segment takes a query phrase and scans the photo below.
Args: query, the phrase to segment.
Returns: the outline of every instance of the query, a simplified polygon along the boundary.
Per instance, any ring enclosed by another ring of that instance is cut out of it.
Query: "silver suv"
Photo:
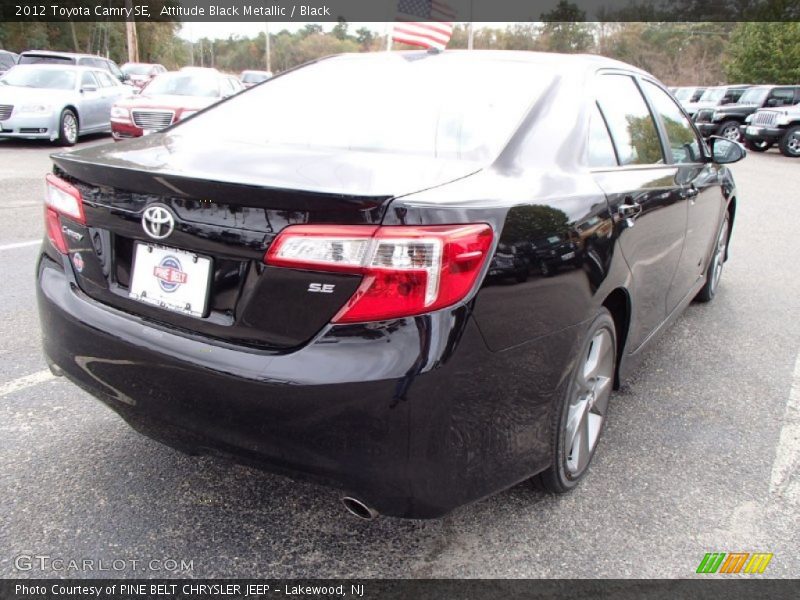
[[[746,123],[741,128],[741,133],[749,150],[765,151],[777,143],[780,151],[785,156],[795,158],[800,157],[800,103],[788,107],[778,108],[762,108],[746,118]]]

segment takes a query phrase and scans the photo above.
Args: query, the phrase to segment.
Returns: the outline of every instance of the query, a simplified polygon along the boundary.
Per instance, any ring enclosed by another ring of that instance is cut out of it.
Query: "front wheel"
[[[78,120],[76,114],[70,109],[64,109],[61,114],[59,122],[59,135],[56,141],[60,146],[72,146],[76,144],[78,137]]]
[[[779,148],[781,153],[785,156],[793,158],[797,158],[800,157],[800,126],[795,126],[788,129],[779,142]]]
[[[710,302],[715,296],[721,276],[724,263],[726,259],[730,222],[728,214],[726,214],[718,235],[714,248],[712,257],[706,273],[706,282],[694,299],[700,302]]]
[[[739,122],[734,120],[724,121],[719,127],[716,134],[732,141],[739,142],[741,141],[741,137],[739,128],[740,126]]]
[[[552,464],[547,470],[537,476],[534,483],[547,491],[558,493],[568,492],[576,486],[586,473],[604,427],[615,374],[617,346],[615,325],[610,313],[603,307],[589,328],[584,341],[565,396],[554,411],[551,440]]]
[[[754,140],[746,139],[745,143],[746,149],[756,152],[764,152],[768,150],[773,146],[772,142],[765,140]]]

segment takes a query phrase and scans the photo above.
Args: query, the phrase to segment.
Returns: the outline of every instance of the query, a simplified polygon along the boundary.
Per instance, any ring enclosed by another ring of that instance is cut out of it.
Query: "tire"
[[[772,142],[765,140],[755,140],[745,139],[745,145],[748,150],[755,152],[765,152],[774,146]]]
[[[739,130],[740,124],[737,120],[730,120],[722,123],[717,129],[717,135],[733,141],[740,142],[741,140],[741,135]]]
[[[553,412],[551,440],[551,466],[533,479],[537,487],[553,493],[565,493],[575,488],[586,473],[593,457],[605,425],[608,406],[614,383],[617,347],[615,324],[611,314],[603,307],[588,329],[566,391],[565,397],[561,398]]]
[[[541,260],[539,264],[539,268],[540,274],[544,277],[548,277],[553,274],[551,269],[545,260]]]
[[[55,143],[61,146],[71,146],[75,145],[78,139],[79,124],[77,116],[71,109],[64,109],[61,114],[59,121],[59,135]]]
[[[796,125],[788,129],[779,142],[779,149],[782,154],[787,157],[796,158],[800,157],[800,126]]]
[[[712,256],[706,274],[706,282],[694,299],[699,302],[710,302],[715,296],[721,276],[723,266],[727,256],[727,247],[729,236],[730,222],[729,215],[726,213],[725,217],[718,233]]]

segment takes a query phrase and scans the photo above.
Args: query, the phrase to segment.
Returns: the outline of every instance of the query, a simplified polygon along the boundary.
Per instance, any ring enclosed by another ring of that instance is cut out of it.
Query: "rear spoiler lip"
[[[222,181],[162,171],[152,171],[84,160],[70,153],[57,153],[50,156],[56,166],[55,173],[59,170],[80,181],[92,185],[110,187],[137,193],[192,199],[205,200],[233,205],[260,206],[271,209],[304,211],[347,210],[382,213],[384,208],[395,196],[390,194],[370,196],[356,195],[272,185],[267,180],[262,184]]]

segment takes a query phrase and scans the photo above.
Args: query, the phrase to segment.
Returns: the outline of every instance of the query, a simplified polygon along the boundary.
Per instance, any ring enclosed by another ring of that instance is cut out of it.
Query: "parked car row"
[[[776,145],[785,156],[800,157],[800,85],[732,85],[703,88],[691,87],[674,89],[673,93],[693,119],[699,131],[706,138],[715,135],[743,143],[751,151],[762,152]],[[697,97],[698,90],[704,91]]]
[[[111,132],[115,140],[142,136],[160,130],[244,89],[270,78],[272,74],[265,71],[244,71],[240,79],[212,68],[186,67],[176,72],[170,72],[162,65],[154,63],[126,63],[121,69],[112,61],[103,57],[86,54],[33,50],[17,54],[0,50],[0,137],[31,139],[44,139],[63,145],[74,145],[80,136],[92,133]]]

